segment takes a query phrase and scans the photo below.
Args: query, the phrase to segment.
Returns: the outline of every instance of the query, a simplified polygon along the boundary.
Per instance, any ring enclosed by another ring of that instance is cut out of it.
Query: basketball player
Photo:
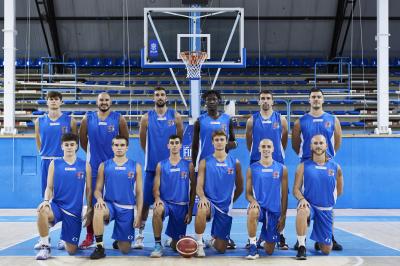
[[[256,235],[257,225],[259,221],[263,223],[261,233],[261,238],[265,240],[264,249],[268,255],[272,255],[276,243],[280,242],[279,234],[283,229],[285,225],[288,196],[288,175],[286,167],[273,159],[274,149],[273,141],[269,139],[262,139],[259,144],[259,151],[261,155],[261,159],[257,162],[251,164],[247,171],[246,190],[246,197],[250,204],[248,208],[248,217],[247,224],[250,244],[247,259],[257,259],[259,256],[256,243]]]
[[[176,135],[169,136],[168,148],[170,153],[169,158],[158,163],[157,165],[153,191],[155,201],[153,215],[153,229],[155,241],[155,247],[150,256],[156,258],[161,257],[163,253],[163,248],[161,244],[161,235],[164,217],[169,217],[166,233],[172,240],[169,246],[176,251],[176,244],[179,239],[186,235],[186,226],[191,223],[196,188],[193,164],[181,158],[180,153],[182,146],[182,141],[180,136]]]
[[[142,170],[140,164],[132,160],[127,158],[126,154],[128,150],[129,140],[124,136],[118,135],[112,139],[112,149],[115,157],[100,164],[98,172],[96,187],[94,194],[97,201],[94,211],[94,220],[93,222],[96,241],[96,247],[89,259],[100,259],[106,256],[103,242],[104,222],[108,223],[115,220],[112,238],[117,241],[117,246],[122,253],[126,254],[130,251],[131,243],[134,239],[135,228],[140,226],[142,206],[143,202],[142,185]],[[137,205],[137,216],[134,220],[134,206]],[[103,191],[105,192],[103,199]]]
[[[86,185],[86,198],[88,206],[85,218],[86,222],[90,223],[92,211],[91,194],[91,169],[90,165],[76,156],[76,151],[79,149],[78,136],[71,133],[67,133],[62,136],[62,143],[63,157],[60,159],[52,160],[49,166],[48,173],[47,187],[45,191],[44,200],[37,208],[38,214],[38,218],[37,222],[40,238],[40,250],[36,256],[36,260],[46,260],[51,256],[49,236],[49,225],[53,226],[62,220],[61,238],[65,243],[65,248],[71,256],[76,252],[81,230],[82,222],[81,216],[82,212],[84,191]]]
[[[321,134],[325,137],[328,146],[327,153],[330,158],[333,158],[341,145],[342,133],[341,127],[338,118],[323,111],[324,96],[322,90],[318,88],[314,88],[310,90],[309,100],[310,106],[310,111],[295,122],[292,133],[292,145],[293,149],[299,156],[302,162],[311,158],[310,142],[312,137],[317,134]],[[333,236],[333,250],[341,251],[343,248],[340,244],[336,242],[335,238]],[[294,248],[297,249],[297,242]]]
[[[145,153],[145,174],[143,192],[143,203],[142,220],[138,235],[137,236],[133,248],[138,249],[144,248],[143,241],[144,238],[143,233],[148,215],[149,207],[154,203],[153,188],[155,173],[158,162],[167,159],[169,156],[169,151],[167,145],[170,136],[175,134],[182,137],[183,131],[183,123],[180,114],[174,110],[167,107],[167,94],[165,89],[161,87],[157,87],[154,91],[154,99],[155,105],[154,109],[143,115],[140,123],[139,136],[141,146]]]
[[[250,165],[260,160],[259,144],[262,139],[269,139],[273,142],[274,150],[272,157],[274,161],[284,164],[285,150],[287,145],[288,135],[288,127],[287,120],[277,112],[273,110],[273,96],[271,91],[267,90],[264,90],[259,93],[259,101],[260,111],[254,114],[247,120],[246,127],[246,139],[247,147],[250,152]],[[283,231],[280,234],[280,240],[278,244],[278,247],[283,250],[289,249],[284,236]],[[261,244],[263,241],[261,237],[259,237],[257,243],[258,247],[263,248]]]
[[[97,173],[100,163],[112,158],[113,158],[112,143],[112,139],[119,134],[129,139],[129,132],[125,118],[118,113],[110,110],[112,101],[110,95],[105,92],[98,94],[97,101],[97,105],[98,109],[97,112],[88,112],[82,120],[80,128],[80,139],[82,148],[87,154],[87,160],[90,164],[92,169],[92,183],[96,184]],[[86,238],[79,247],[82,249],[86,249],[92,245],[94,240],[93,227],[91,224],[87,228],[87,233]],[[95,203],[95,199],[93,199],[93,203]]]
[[[47,184],[48,168],[51,161],[53,160],[62,158],[63,154],[61,146],[61,138],[63,133],[77,133],[76,121],[68,115],[61,112],[62,98],[62,93],[55,91],[49,91],[46,96],[48,110],[46,114],[35,121],[35,136],[37,148],[41,157],[41,195],[43,199]],[[57,244],[58,249],[64,249],[64,245],[63,241],[59,241],[58,246]],[[39,242],[34,245],[34,249],[40,249],[41,246]]]
[[[321,250],[323,254],[328,255],[332,249],[333,235],[333,208],[336,202],[336,198],[342,194],[343,190],[343,177],[341,168],[327,153],[328,145],[325,137],[322,134],[313,136],[310,143],[312,152],[311,158],[299,164],[296,171],[293,193],[298,202],[296,221],[296,226],[297,238],[299,245],[296,259],[305,260],[306,256],[305,240],[307,232],[307,224],[310,219],[314,220],[311,238],[316,241],[316,250]]]
[[[203,234],[206,226],[206,222],[213,218],[211,233],[213,239],[210,244],[220,253],[224,253],[227,248],[232,222],[231,209],[233,204],[238,198],[243,190],[243,177],[241,171],[241,166],[239,161],[226,153],[227,135],[224,130],[218,130],[212,133],[212,143],[214,147],[214,152],[210,155],[200,161],[196,191],[200,199],[195,222],[195,228],[198,244],[197,257],[205,257],[203,239]]]

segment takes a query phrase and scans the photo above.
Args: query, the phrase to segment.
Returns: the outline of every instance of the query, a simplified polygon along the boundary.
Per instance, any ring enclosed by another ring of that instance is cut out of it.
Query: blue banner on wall
[[[158,47],[159,45],[157,40],[154,39],[149,41],[149,56],[152,57],[157,57],[158,55]]]

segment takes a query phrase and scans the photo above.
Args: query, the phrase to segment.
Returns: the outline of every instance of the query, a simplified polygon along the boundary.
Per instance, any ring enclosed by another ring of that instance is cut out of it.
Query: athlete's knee
[[[65,243],[65,247],[69,255],[75,255],[77,251],[77,245],[73,245],[68,243]]]
[[[207,214],[207,208],[205,207],[202,207],[198,208],[197,212],[196,217],[205,217]]]
[[[125,254],[129,253],[131,247],[131,243],[129,242],[118,241],[118,246],[121,253]]]
[[[248,214],[249,218],[254,219],[258,218],[259,214],[259,212],[258,208],[252,208],[248,210]]]
[[[275,243],[271,243],[265,242],[264,247],[265,252],[269,255],[272,255],[274,251],[275,245]]]
[[[320,247],[321,252],[326,255],[329,255],[332,249],[332,246],[331,245],[327,245],[319,244],[318,242],[318,244]]]
[[[310,212],[309,208],[301,208],[297,210],[297,216],[303,218],[307,218],[309,216]]]
[[[162,218],[162,216],[164,212],[164,207],[162,205],[158,205],[158,206],[154,208],[153,215],[154,217],[158,218]]]
[[[218,253],[225,253],[227,244],[227,241],[222,240],[217,238],[217,240],[216,238],[213,245],[215,249]]]

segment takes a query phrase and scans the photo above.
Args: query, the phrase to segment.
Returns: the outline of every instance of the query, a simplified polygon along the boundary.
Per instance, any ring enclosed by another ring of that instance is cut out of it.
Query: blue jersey
[[[312,160],[306,160],[304,163],[304,169],[303,194],[306,200],[311,204],[317,207],[323,207],[330,208],[334,206],[336,202],[337,195],[336,186],[336,179],[338,167],[337,163],[332,160],[330,160],[323,165],[318,165]]]
[[[63,114],[56,120],[52,121],[47,114],[39,118],[39,131],[41,143],[40,156],[57,157],[63,157],[63,152],[61,148],[62,143],[61,139],[63,134],[71,132],[71,118],[68,114]]]
[[[256,161],[260,160],[259,143],[264,139],[270,139],[273,143],[274,147],[274,151],[272,156],[274,160],[284,164],[284,158],[285,156],[283,147],[281,142],[282,134],[281,115],[277,112],[273,111],[270,117],[266,119],[263,118],[260,112],[253,114],[252,146],[251,148],[250,157],[251,161]]]
[[[269,211],[277,213],[281,213],[281,182],[283,174],[283,166],[280,162],[273,161],[272,165],[268,167],[263,166],[260,162],[256,162],[251,165],[252,184],[254,196],[257,201],[261,207]]]
[[[122,165],[118,166],[112,158],[104,162],[104,187],[105,191],[104,198],[107,201],[116,203],[122,205],[132,205],[132,206],[136,204],[135,192],[136,178],[136,162],[130,159]]]
[[[87,158],[91,166],[92,170],[92,177],[95,178],[97,177],[98,168],[101,163],[109,159],[113,158],[114,155],[112,149],[112,139],[119,134],[119,128],[120,114],[115,112],[111,112],[105,120],[101,120],[98,116],[97,112],[91,112],[87,114],[88,147]]]
[[[171,109],[167,109],[166,113],[162,116],[159,116],[155,110],[148,111],[148,121],[147,134],[145,156],[145,171],[155,171],[158,163],[159,162],[168,158],[169,156],[169,151],[167,147],[169,139],[171,135],[177,134],[177,130],[175,120],[175,111]]]
[[[199,146],[199,150],[197,158],[197,162],[196,165],[203,159],[210,155],[214,154],[214,148],[212,142],[212,133],[217,130],[224,130],[227,135],[228,140],[229,138],[229,130],[230,116],[224,113],[220,115],[217,119],[214,119],[207,114],[207,113],[202,115],[198,118],[200,129],[199,139],[200,141]]]
[[[181,205],[185,205],[189,203],[190,176],[189,167],[190,162],[183,159],[181,159],[177,165],[172,165],[169,159],[167,159],[160,162],[161,169],[160,182],[160,196],[162,200],[169,203],[173,203]]]
[[[326,139],[328,147],[327,152],[328,156],[332,158],[335,156],[334,143],[335,117],[333,115],[326,113],[318,117],[314,117],[307,113],[300,118],[301,136],[301,141],[302,139],[299,155],[303,161],[311,158],[311,141],[312,137],[319,134],[323,135]]]
[[[56,203],[59,207],[68,212],[78,217],[81,217],[83,202],[84,191],[86,180],[86,163],[84,160],[77,158],[75,162],[71,165],[62,159],[58,160],[54,160],[54,196],[52,202]]]
[[[218,161],[212,154],[204,159],[206,163],[205,169],[204,192],[206,197],[218,208],[223,212],[228,213],[232,208],[234,192],[235,188],[236,172],[236,161],[233,157],[228,154],[223,162]]]

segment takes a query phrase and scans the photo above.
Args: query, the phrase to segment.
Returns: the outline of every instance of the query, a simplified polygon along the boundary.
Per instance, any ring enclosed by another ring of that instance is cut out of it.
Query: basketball
[[[186,236],[182,238],[177,242],[176,247],[177,250],[180,255],[185,258],[189,258],[196,254],[198,248],[198,244],[196,240],[193,238],[189,236]]]

